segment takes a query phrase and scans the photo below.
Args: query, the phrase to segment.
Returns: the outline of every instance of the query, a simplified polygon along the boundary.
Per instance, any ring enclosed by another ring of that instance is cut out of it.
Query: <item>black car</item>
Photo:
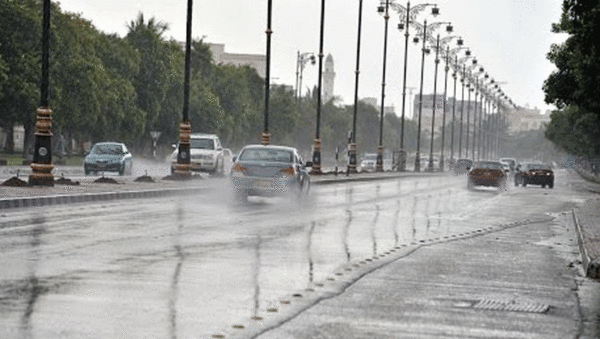
[[[541,185],[543,189],[547,186],[552,189],[554,185],[554,173],[551,166],[545,164],[535,163],[530,163],[517,166],[517,171],[515,175],[514,180],[515,186],[521,185],[524,187],[528,185]]]

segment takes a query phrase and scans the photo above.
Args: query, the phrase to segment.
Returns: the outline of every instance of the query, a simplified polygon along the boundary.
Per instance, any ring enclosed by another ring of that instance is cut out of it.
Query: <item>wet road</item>
[[[379,181],[313,186],[310,196],[299,203],[280,198],[267,199],[252,197],[246,206],[233,202],[224,179],[212,179],[213,192],[194,197],[134,200],[8,211],[0,216],[0,338],[207,338],[254,321],[262,321],[276,313],[283,317],[291,301],[303,293],[314,293],[358,262],[367,263],[394,249],[476,233],[487,227],[519,221],[553,212],[560,212],[581,201],[581,197],[570,192],[564,181],[564,173],[558,173],[556,189],[509,187],[508,193],[492,189],[467,190],[465,176],[425,176]]]

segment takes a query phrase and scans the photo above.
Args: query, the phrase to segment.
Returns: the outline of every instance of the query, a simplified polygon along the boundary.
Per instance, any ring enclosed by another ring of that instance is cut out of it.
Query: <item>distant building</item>
[[[520,107],[517,109],[510,112],[508,116],[509,126],[509,133],[514,134],[520,132],[533,130],[537,130],[544,127],[544,125],[550,122],[550,114],[546,113],[547,114],[541,114],[541,110],[536,107],[530,109],[527,105],[524,107]]]
[[[13,136],[14,152],[22,152],[24,148],[25,131],[23,126],[13,126]],[[5,150],[6,144],[7,133],[0,127],[0,148]]]
[[[322,94],[323,98],[323,102],[326,103],[333,98],[334,94],[334,82],[335,78],[334,63],[333,58],[331,54],[326,57],[325,64],[325,69],[323,73],[323,90]]]
[[[219,64],[228,64],[236,66],[243,66],[248,65],[256,69],[258,74],[263,78],[267,77],[266,76],[266,56],[257,54],[243,54],[225,53],[225,45],[223,44],[206,43],[211,51],[214,63]]]
[[[379,103],[378,104],[378,99],[374,97],[366,97],[359,100],[363,102],[371,105],[377,109],[377,111],[380,111],[381,107]],[[384,109],[384,115],[389,114],[396,114],[395,112],[395,108],[392,104],[392,106],[385,106]]]
[[[460,121],[461,109],[463,114],[463,123],[467,124],[467,114],[469,117],[469,121],[472,125],[475,110],[476,106],[479,114],[482,107],[481,102],[477,102],[477,107],[474,100],[468,101],[456,101],[456,107],[454,107],[455,103],[455,98],[449,97],[446,104],[446,124],[451,122],[453,109],[454,111],[456,120]],[[433,109],[434,105],[433,100],[433,94],[426,95],[423,95],[423,102],[421,116],[421,124],[422,128],[431,128],[433,116]],[[435,117],[435,129],[441,128],[443,123],[444,103],[444,95],[436,94]],[[418,122],[419,106],[419,96],[418,94],[414,96],[413,104],[414,120]]]

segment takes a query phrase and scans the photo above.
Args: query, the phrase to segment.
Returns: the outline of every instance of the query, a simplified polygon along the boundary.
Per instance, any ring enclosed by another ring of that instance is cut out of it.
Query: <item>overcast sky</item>
[[[543,82],[555,67],[545,57],[552,43],[562,42],[565,38],[551,32],[551,25],[560,19],[562,0],[437,0],[441,15],[434,19],[427,10],[418,17],[418,22],[450,21],[454,27],[454,35],[460,36],[489,75],[498,82],[507,82],[501,86],[506,94],[519,106],[539,107],[543,111],[555,108],[544,103]],[[267,0],[194,0],[192,35],[211,43],[224,43],[226,53],[266,54]],[[297,51],[318,53],[321,0],[273,0],[273,22],[271,78],[274,83],[295,85]],[[184,42],[187,0],[60,0],[61,8],[65,11],[80,13],[101,31],[125,36],[128,25],[141,11],[147,19],[152,17],[169,24],[170,28],[165,35]],[[346,104],[352,104],[354,99],[359,0],[326,0],[324,54],[333,54],[336,74],[334,92]],[[381,0],[363,0],[362,40],[360,59],[359,97],[381,97],[384,29],[384,18],[376,12]],[[397,30],[398,14],[392,11],[388,41],[386,105],[394,105],[399,115],[401,110],[404,43],[404,33]],[[416,30],[412,29],[408,53],[408,77],[407,86],[415,88],[413,95],[418,93],[421,64],[420,47],[411,42]],[[434,71],[434,55],[426,57],[425,68],[424,95],[433,93]],[[305,89],[317,84],[318,64],[305,67],[303,85]],[[438,69],[438,93],[443,93],[443,64]],[[442,38],[446,36],[445,29],[439,29]],[[412,1],[411,6],[426,2]],[[449,94],[453,85],[449,79]]]

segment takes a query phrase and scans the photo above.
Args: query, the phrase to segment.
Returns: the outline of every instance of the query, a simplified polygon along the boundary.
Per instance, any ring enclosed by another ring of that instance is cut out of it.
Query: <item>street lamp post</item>
[[[363,0],[359,0],[358,30],[357,45],[356,61],[355,82],[354,105],[353,120],[351,141],[348,147],[349,161],[348,166],[347,173],[357,173],[357,159],[356,128],[357,119],[358,101],[359,73],[360,75],[360,56],[361,38],[362,18],[362,14]]]
[[[306,65],[306,63],[310,61],[313,66],[316,62],[315,54],[311,52],[301,53],[298,50],[297,59],[296,85],[296,101],[298,102],[302,95],[302,87],[303,71]]]
[[[456,107],[457,97],[456,99],[458,73],[460,73],[460,68],[458,64],[458,56],[459,55],[455,54],[455,60],[453,68],[453,73],[452,75],[454,82],[453,99],[454,97],[452,112],[452,117],[451,140],[451,154],[450,158],[453,162],[454,158],[454,145],[455,137],[454,130],[455,132],[456,112]],[[464,99],[464,83],[462,89],[462,95],[463,97],[461,103],[461,128],[460,130],[462,135],[462,110]],[[469,50],[465,51],[468,58],[470,55],[470,51]],[[467,47],[460,47],[456,50],[462,49]],[[460,83],[463,83],[462,79]]]
[[[51,118],[52,112],[49,106],[49,59],[50,37],[50,18],[51,4],[50,0],[44,0],[42,10],[42,36],[41,40],[42,48],[42,59],[40,91],[41,92],[40,103],[36,113],[37,115],[34,156],[31,166],[32,172],[28,179],[29,185],[54,186],[54,178],[52,174],[52,132],[51,134],[52,120]]]
[[[325,8],[325,0],[321,0],[321,8],[320,31],[320,37],[319,52],[318,56],[319,60],[318,73],[318,84],[317,103],[316,130],[313,148],[311,174],[322,174],[321,165],[321,148],[322,146],[320,136],[320,126],[322,99],[322,76],[323,60],[324,30]]]
[[[433,164],[433,148],[435,133],[435,117],[437,102],[436,103],[437,87],[437,73],[439,62],[440,35],[438,33],[437,37],[435,50],[436,49],[435,61],[434,82],[433,98],[432,117],[432,121],[430,143],[430,149],[428,167],[428,171],[434,171]]]
[[[387,43],[388,33],[389,11],[389,0],[385,0],[385,8],[379,5],[378,11],[381,12],[384,8],[385,12],[384,17],[385,22],[384,37],[383,64],[382,79],[381,109],[380,114],[379,139],[379,145],[377,151],[376,172],[383,172],[383,155],[384,151],[383,144],[383,123],[384,119],[385,99],[386,72]]]
[[[263,132],[261,136],[261,143],[264,145],[270,145],[269,122],[269,111],[270,89],[270,74],[271,52],[271,37],[273,32],[272,29],[272,0],[268,0],[267,17],[266,44],[266,57],[265,88],[265,97],[264,120],[264,127]]]
[[[406,171],[406,152],[404,148],[405,132],[404,134],[405,126],[406,91],[407,87],[406,85],[407,79],[407,61],[409,30],[410,24],[416,20],[416,15],[428,6],[434,6],[431,13],[434,17],[439,15],[439,8],[437,8],[435,4],[421,4],[411,8],[410,1],[408,1],[406,7],[404,7],[394,2],[390,4],[400,15],[400,23],[397,25],[399,30],[406,28],[405,35],[404,57],[403,70],[403,81],[402,102],[401,125],[400,154],[400,165],[398,168],[399,171]]]
[[[191,178],[191,167],[190,142],[191,124],[188,117],[189,111],[190,75],[190,67],[192,31],[192,12],[193,0],[188,0],[186,30],[186,46],[184,72],[184,95],[182,117],[182,121],[180,124],[180,138],[178,151],[176,168],[173,174],[175,179],[183,179],[183,180]]]
[[[441,150],[441,157],[439,167],[439,171],[444,171],[445,161],[444,162],[445,155],[444,151],[445,147],[445,134],[446,124],[445,126],[446,119],[447,97],[447,90],[448,76],[450,57],[451,53],[450,46],[446,46],[445,59],[445,73],[443,103],[442,131]],[[460,46],[463,44],[463,40],[460,37],[457,41],[457,45]],[[454,36],[444,38],[443,42],[448,41],[454,38]],[[459,47],[451,51],[453,52],[464,47]],[[454,121],[452,121],[452,127],[453,127]],[[452,138],[453,136],[453,129],[452,130]]]

